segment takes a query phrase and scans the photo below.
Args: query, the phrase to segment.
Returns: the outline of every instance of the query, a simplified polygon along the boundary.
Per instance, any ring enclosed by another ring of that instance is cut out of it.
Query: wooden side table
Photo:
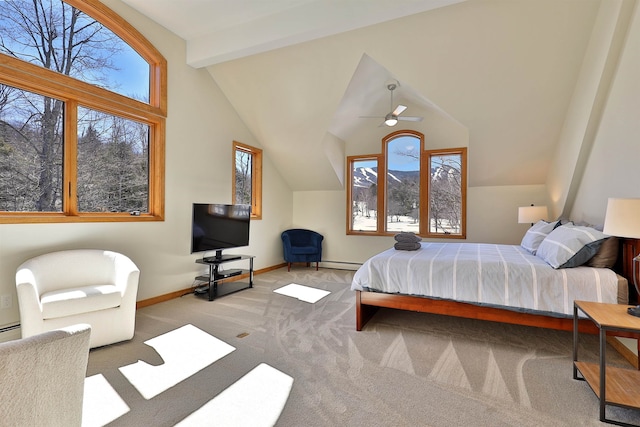
[[[632,369],[619,368],[606,365],[606,343],[607,331],[612,333],[609,335],[624,334],[640,334],[640,318],[627,314],[627,305],[579,301],[574,301],[573,363],[573,379],[585,380],[599,399],[600,407],[600,421],[619,425],[630,426],[630,424],[606,418],[605,406],[610,405],[631,408],[640,409],[640,371]],[[578,310],[582,311],[599,328],[599,363],[578,362]]]

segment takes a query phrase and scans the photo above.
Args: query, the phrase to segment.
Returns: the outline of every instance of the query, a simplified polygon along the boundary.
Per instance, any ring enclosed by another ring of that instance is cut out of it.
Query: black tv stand
[[[253,287],[253,255],[229,255],[222,255],[219,259],[217,256],[213,257],[208,257],[196,260],[196,263],[201,264],[208,265],[209,269],[209,276],[197,276],[196,279],[207,283],[199,287],[193,292],[197,295],[207,295],[209,300],[212,301],[216,298],[222,296],[245,289]],[[220,268],[221,264],[243,260],[249,260],[249,269],[229,269],[223,270]],[[232,278],[248,273],[249,282],[239,282]],[[226,279],[231,279],[231,281],[223,283]]]
[[[210,257],[203,257],[203,261],[204,260],[211,263],[229,261],[241,259],[242,255],[232,254],[223,254],[223,249],[219,249],[215,251],[215,255]]]
[[[218,262],[218,263],[236,260],[242,259],[240,255],[222,255],[218,257],[217,255],[215,256],[207,257],[203,258],[204,261],[210,263],[214,263]]]

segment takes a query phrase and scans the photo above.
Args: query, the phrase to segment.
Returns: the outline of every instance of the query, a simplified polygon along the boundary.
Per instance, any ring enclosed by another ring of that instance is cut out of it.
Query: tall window
[[[385,154],[386,172],[385,195],[385,231],[395,233],[404,231],[420,233],[420,157],[422,150],[422,136],[410,133],[393,134],[382,142]]]
[[[348,222],[348,230],[359,232],[378,232],[378,214],[380,210],[378,206],[378,169],[379,161],[378,156],[359,156],[348,158],[349,169],[350,173],[349,184],[349,201],[350,210]]]
[[[349,156],[347,160],[349,171],[347,234],[388,235],[406,231],[430,237],[464,238],[466,233],[466,148],[443,150],[424,150],[424,138],[421,133],[413,131],[399,131],[386,136],[382,142],[382,155]]]
[[[164,128],[166,113],[166,61],[138,32],[97,0],[5,0],[0,2],[0,222],[52,222],[162,220],[164,215]]]
[[[262,150],[257,148],[234,141],[233,144],[233,176],[232,181],[233,189],[234,203],[239,204],[247,204],[251,205],[251,217],[254,219],[261,219],[262,215]]]
[[[466,226],[466,148],[447,150],[434,150],[426,152],[423,158],[425,169],[429,171],[429,184],[427,188],[428,211],[427,216],[428,226],[425,231],[425,235],[437,237],[444,235],[455,237],[464,237]]]

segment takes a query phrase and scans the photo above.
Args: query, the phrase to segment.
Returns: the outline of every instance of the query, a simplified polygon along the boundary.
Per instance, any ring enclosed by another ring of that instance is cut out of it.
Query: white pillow
[[[545,221],[541,220],[532,226],[525,234],[521,242],[522,247],[530,252],[535,255],[538,248],[541,243],[548,234],[558,225],[558,221],[556,221],[549,223]]]
[[[596,254],[601,244],[609,237],[596,229],[589,227],[567,224],[558,227],[548,234],[539,246],[536,255],[555,268],[565,268],[576,267],[584,264]]]

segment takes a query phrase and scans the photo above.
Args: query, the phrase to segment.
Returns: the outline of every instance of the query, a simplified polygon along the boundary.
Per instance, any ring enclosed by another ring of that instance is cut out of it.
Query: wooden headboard
[[[620,245],[619,248],[619,255],[614,270],[628,280],[629,284],[629,304],[634,305],[638,304],[638,294],[633,282],[633,269],[634,267],[633,258],[639,254],[640,254],[640,239],[619,238]],[[636,270],[636,276],[639,281],[640,279],[640,271]]]

